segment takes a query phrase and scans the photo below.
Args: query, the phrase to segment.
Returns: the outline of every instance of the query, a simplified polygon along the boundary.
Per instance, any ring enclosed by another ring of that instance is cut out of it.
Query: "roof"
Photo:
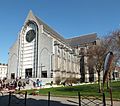
[[[81,36],[70,38],[65,40],[72,46],[77,46],[82,44],[87,43],[93,42],[97,40],[97,34],[95,33],[91,33],[93,34],[89,34]]]
[[[97,38],[97,34],[96,33],[90,34],[85,35],[71,38],[67,39],[66,39],[60,35],[60,34],[55,31],[49,26],[45,23],[39,18],[37,16],[33,15],[32,11],[31,10],[29,14],[32,14],[36,19],[38,23],[38,24],[43,25],[43,30],[48,31],[46,32],[50,33],[50,35],[58,40],[63,43],[69,46],[76,46],[81,44],[88,43],[96,41]]]
[[[64,41],[62,42],[66,44],[69,45],[67,41],[66,43],[66,40],[59,34],[46,24],[42,21],[41,22],[41,18],[40,20],[37,16],[35,16],[37,20],[40,25],[42,24],[45,29],[50,33],[51,33],[52,36],[57,39],[61,41]]]

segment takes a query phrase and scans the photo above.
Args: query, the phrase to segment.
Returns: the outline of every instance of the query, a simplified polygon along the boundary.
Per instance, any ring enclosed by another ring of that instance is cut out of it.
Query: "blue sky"
[[[59,33],[66,38],[77,36],[81,35],[95,32],[100,36],[104,36],[108,33],[116,29],[120,28],[120,0],[0,0],[0,62],[3,63],[7,63],[8,61],[8,55],[9,49],[15,41],[17,38],[18,33],[21,29],[26,18],[28,14],[29,10],[32,10],[34,14],[40,18],[46,23]]]

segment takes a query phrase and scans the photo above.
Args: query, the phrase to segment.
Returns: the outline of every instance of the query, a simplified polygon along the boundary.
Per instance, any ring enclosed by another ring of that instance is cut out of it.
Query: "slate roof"
[[[67,41],[70,45],[71,46],[75,46],[80,45],[85,43],[89,43],[93,42],[97,40],[97,34],[95,33],[91,33],[93,34],[89,34],[81,36],[71,38],[67,39],[66,38],[66,43]]]
[[[59,34],[46,24],[42,21],[41,22],[41,18],[40,20],[37,16],[35,16],[40,25],[42,24],[45,29],[50,33],[51,33],[51,35],[55,38],[68,45],[70,44],[67,42],[66,41],[63,37]]]
[[[42,24],[44,28],[42,29],[46,30],[45,29],[49,32],[48,33],[52,34],[50,35],[52,36],[63,43],[69,46],[73,46],[71,47],[76,46],[86,43],[88,43],[96,41],[97,37],[97,34],[95,33],[85,35],[71,38],[67,39],[66,39],[60,35],[60,34],[55,31],[41,20],[41,19],[36,16],[35,17],[36,19],[41,26]]]

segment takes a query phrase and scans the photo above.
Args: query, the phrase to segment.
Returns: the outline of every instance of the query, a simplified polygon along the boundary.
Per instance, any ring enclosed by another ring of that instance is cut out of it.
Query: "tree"
[[[108,46],[110,51],[113,51],[115,56],[114,57],[114,62],[116,63],[120,58],[120,29],[113,31],[107,35],[106,39],[106,43],[110,46]]]
[[[113,31],[107,35],[106,39],[106,43],[107,42],[109,46],[108,45],[109,51],[112,51],[114,55],[113,63],[110,69],[112,72],[114,70],[117,65],[118,61],[119,63],[120,57],[120,29],[116,29],[118,30]],[[113,76],[114,78],[114,75]]]
[[[100,80],[101,75],[100,77],[101,73],[100,75],[101,71],[103,71],[104,59],[105,56],[108,50],[107,45],[106,46],[103,40],[102,42],[101,40],[100,45],[96,45],[89,47],[88,51],[87,49],[88,53],[87,51],[88,61],[87,63],[88,67],[92,68],[93,66],[98,75],[98,82],[99,88],[99,92],[101,92],[101,78]]]

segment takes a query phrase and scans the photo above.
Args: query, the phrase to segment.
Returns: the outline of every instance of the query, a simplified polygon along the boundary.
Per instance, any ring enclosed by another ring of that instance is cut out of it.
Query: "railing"
[[[13,92],[9,92],[9,99],[8,106],[12,106],[14,104],[24,104],[24,106],[26,106],[27,92],[23,93],[20,93],[16,94]]]
[[[83,94],[81,97],[80,92],[78,92],[79,104],[79,106],[91,106],[91,104],[94,106],[98,106],[103,105],[101,106],[106,106],[105,93],[104,95],[104,92],[102,96],[101,94],[102,98],[99,98],[95,96],[92,96],[91,98],[87,96],[83,96]]]
[[[76,106],[110,106],[112,105],[107,103],[109,102],[106,102],[105,96],[104,92],[102,95],[101,93],[99,97],[97,96],[87,97],[89,96],[83,95],[79,92],[78,91],[78,96],[76,95],[77,96],[73,99],[74,98],[70,99],[72,98],[66,98],[62,97],[65,99],[58,100],[61,98],[59,97],[56,97],[51,94],[53,93],[48,92],[47,99],[46,96],[45,97],[46,99],[42,99],[42,96],[41,95],[39,91],[39,95],[37,91],[36,94],[36,95],[35,94],[31,96],[30,97],[34,98],[32,99],[34,101],[31,101],[31,99],[28,97],[27,99],[27,92],[23,92],[25,93],[21,92],[17,93],[11,91],[10,90],[9,95],[6,96],[9,96],[5,98],[9,100],[7,100],[8,102],[8,106],[18,105],[22,106],[24,106],[22,105],[27,106],[27,102],[28,104],[28,106],[32,104],[30,103],[34,104],[31,102],[35,102],[36,104],[36,101],[39,105],[36,106],[43,106],[41,105],[44,101],[44,104],[47,104],[44,106],[54,106],[54,104],[56,104],[62,106],[62,105],[65,106],[65,104],[64,103],[66,102],[68,102],[71,104],[68,106],[73,106],[74,103],[75,105]],[[4,95],[0,97],[2,98],[3,96],[3,98],[6,97]],[[41,98],[41,99],[37,100],[36,98]],[[0,99],[0,102],[4,100]],[[64,101],[65,101],[63,104],[62,102]],[[40,96],[38,97],[34,97],[37,96]],[[37,105],[32,105],[35,106]],[[56,98],[60,98],[58,99]]]

